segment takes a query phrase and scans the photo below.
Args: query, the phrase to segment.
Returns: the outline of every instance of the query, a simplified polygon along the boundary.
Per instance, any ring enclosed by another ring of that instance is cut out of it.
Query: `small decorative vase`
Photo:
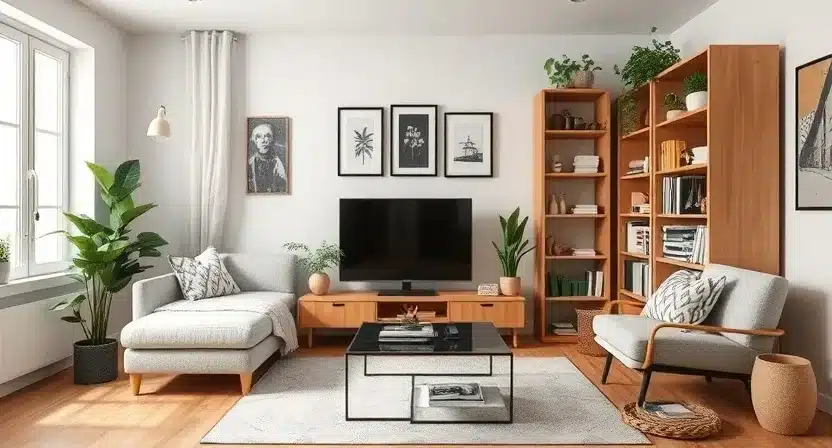
[[[560,156],[556,154],[556,155],[553,156],[552,161],[551,169],[553,173],[558,173],[562,172],[562,163],[560,160]]]
[[[549,198],[548,207],[548,214],[553,215],[559,214],[559,206],[558,202],[557,197],[555,194],[551,194]]]
[[[520,291],[521,281],[520,277],[501,277],[499,282],[500,286],[501,294],[507,296],[515,296],[519,295]]]
[[[558,209],[559,209],[559,214],[567,214],[567,205],[565,199],[565,194],[561,194],[561,196]]]
[[[0,262],[0,284],[4,284],[8,283],[10,272],[10,262]]]
[[[701,108],[708,104],[708,95],[707,91],[702,91],[700,92],[695,92],[687,95],[685,99],[686,105],[688,111],[693,111]]]
[[[549,126],[548,126],[550,130],[563,130],[566,125],[566,118],[564,115],[555,113],[551,116],[549,120]]]
[[[576,72],[572,76],[572,83],[573,87],[578,88],[592,88],[595,79],[593,71],[585,71],[581,70]]]
[[[666,113],[666,119],[669,120],[673,120],[681,116],[684,111],[680,110],[668,110]]]
[[[317,272],[312,274],[309,278],[308,283],[310,290],[314,295],[325,295],[328,293],[330,285],[330,280],[329,276],[325,273],[321,272]]]
[[[753,407],[759,423],[765,430],[786,435],[798,435],[807,432],[814,417],[817,404],[817,383],[810,361],[800,357],[780,354],[763,354],[756,357],[751,377],[751,391]]]
[[[116,379],[118,375],[117,363],[118,359],[118,342],[114,339],[106,339],[104,344],[92,345],[89,340],[78,341],[74,344],[73,359],[73,365],[74,383],[81,385],[98,384],[112,381]]]

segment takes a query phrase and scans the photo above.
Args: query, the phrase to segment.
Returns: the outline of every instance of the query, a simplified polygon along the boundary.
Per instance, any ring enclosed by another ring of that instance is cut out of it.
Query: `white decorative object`
[[[650,163],[649,156],[647,158],[646,156],[644,160],[643,171],[644,173],[648,173],[650,172],[649,167],[650,167]]]
[[[677,118],[682,115],[685,111],[681,110],[668,110],[666,113],[666,118],[669,122],[669,120],[673,120]]]
[[[184,298],[191,301],[240,293],[240,289],[227,270],[214,247],[208,247],[203,253],[194,258],[169,256],[168,260],[180,286]]]
[[[10,263],[8,262],[0,262],[0,284],[4,284],[8,283],[10,272]]]
[[[149,125],[147,131],[147,136],[155,140],[160,141],[164,140],[170,137],[171,134],[170,125],[166,117],[166,109],[164,105],[161,105],[157,112],[157,117],[152,120]]]
[[[708,104],[708,91],[701,91],[699,92],[694,92],[687,95],[685,99],[686,105],[688,111],[694,111],[699,109],[703,107]]]
[[[690,150],[693,156],[692,164],[706,164],[708,161],[708,146],[701,146],[699,147],[695,147]]]
[[[499,296],[499,285],[495,283],[490,283],[488,284],[480,284],[478,287],[477,294],[483,296]]]

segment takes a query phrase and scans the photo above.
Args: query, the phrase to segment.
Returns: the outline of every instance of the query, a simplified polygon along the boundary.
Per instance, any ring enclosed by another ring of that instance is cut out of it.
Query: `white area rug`
[[[568,444],[651,444],[643,434],[621,422],[618,411],[594,385],[566,358],[515,358],[514,424],[414,424],[398,421],[376,422],[345,420],[345,364],[343,358],[290,358],[277,362],[255,386],[251,393],[239,401],[202,440],[203,443],[232,444]],[[411,378],[363,377],[363,358],[353,358],[350,367],[356,381],[350,380],[350,396],[359,402],[350,406],[351,418],[366,399],[368,412],[376,412],[388,405],[391,415],[401,413],[403,402],[402,381],[409,385]],[[496,377],[484,380],[499,383],[506,378],[508,363],[495,356],[494,370]],[[447,380],[441,377],[427,378],[416,379],[433,382]],[[409,363],[432,362],[417,358],[410,358]],[[372,394],[361,394],[362,390],[372,390]]]

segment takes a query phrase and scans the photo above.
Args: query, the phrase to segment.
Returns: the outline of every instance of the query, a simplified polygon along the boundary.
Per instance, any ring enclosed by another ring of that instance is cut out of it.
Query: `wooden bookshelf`
[[[609,92],[598,89],[544,89],[536,95],[534,102],[534,168],[533,182],[535,242],[538,248],[535,252],[534,298],[535,310],[535,332],[542,343],[577,342],[575,335],[554,335],[550,326],[555,320],[576,322],[575,308],[601,308],[613,295],[614,281],[611,275],[616,252],[611,248],[612,222],[615,213],[611,207],[614,163],[611,158],[612,134],[610,127],[611,120],[611,106]],[[547,297],[547,274],[583,279],[585,270],[602,271],[604,278],[602,297],[584,296]],[[554,130],[547,127],[550,116],[568,108],[573,116],[583,117],[587,122],[596,121],[608,128],[600,130]],[[579,203],[586,204],[593,200],[600,210],[596,215],[552,214],[548,211],[549,194],[564,194],[569,208]],[[596,155],[600,157],[599,173],[571,173],[573,158],[577,155]],[[546,247],[553,241],[576,248],[595,248],[596,256],[548,255]],[[555,173],[550,170],[550,158],[558,154],[565,172]]]
[[[779,101],[780,48],[772,45],[714,45],[676,64],[657,76],[651,84],[650,114],[652,118],[650,153],[653,166],[651,170],[651,283],[654,291],[671,274],[679,269],[702,270],[705,264],[690,263],[664,257],[662,251],[662,226],[673,224],[706,225],[708,229],[708,263],[719,263],[774,274],[780,274],[780,175],[781,171]],[[690,175],[706,175],[707,210],[701,214],[662,214],[662,178]],[[672,120],[666,120],[663,99],[668,92],[681,95],[685,77],[697,72],[708,73],[708,105],[698,110],[687,112]],[[684,140],[688,147],[708,146],[708,163],[664,169],[659,165],[662,142],[667,140]],[[620,290],[620,298],[633,297]]]

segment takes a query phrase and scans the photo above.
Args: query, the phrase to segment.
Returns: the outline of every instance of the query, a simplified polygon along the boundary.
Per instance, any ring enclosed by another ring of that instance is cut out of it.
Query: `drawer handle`
[[[343,303],[332,303],[332,306],[335,307],[343,307],[346,305]]]
[[[492,303],[481,303],[480,306],[483,307],[492,307],[495,305]]]

